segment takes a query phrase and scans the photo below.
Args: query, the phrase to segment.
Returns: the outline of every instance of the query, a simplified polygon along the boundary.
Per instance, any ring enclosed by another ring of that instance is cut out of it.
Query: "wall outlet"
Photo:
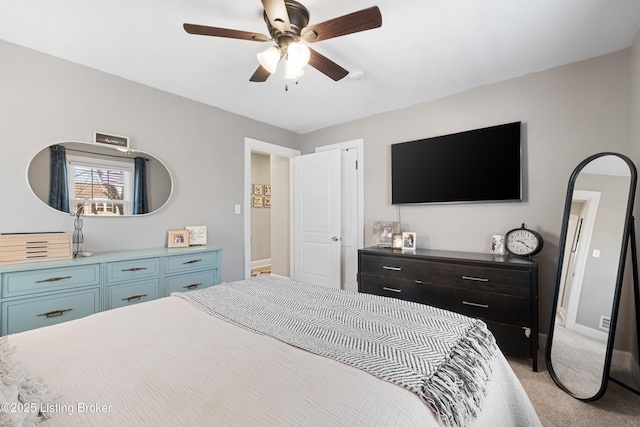
[[[598,258],[600,257],[600,250],[594,249],[593,252],[593,257]]]
[[[241,214],[241,205],[239,204],[235,204],[235,206],[234,210],[235,214]]]

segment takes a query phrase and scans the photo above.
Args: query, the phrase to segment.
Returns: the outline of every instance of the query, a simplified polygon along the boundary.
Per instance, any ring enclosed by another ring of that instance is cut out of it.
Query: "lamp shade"
[[[291,68],[297,70],[307,65],[310,59],[310,52],[309,48],[305,45],[300,43],[294,42],[288,45],[287,54],[287,58],[290,63]]]
[[[265,68],[268,72],[272,74],[276,71],[277,65],[280,60],[281,56],[281,52],[276,46],[272,46],[266,50],[257,54],[258,60],[263,68]]]
[[[285,60],[285,73],[284,78],[287,79],[295,79],[303,75],[304,73],[304,69],[302,68],[295,68],[292,64],[290,60]]]

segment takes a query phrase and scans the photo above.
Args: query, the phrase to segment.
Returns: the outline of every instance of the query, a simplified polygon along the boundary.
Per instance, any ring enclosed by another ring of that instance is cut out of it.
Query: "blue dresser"
[[[76,319],[101,311],[135,304],[166,296],[173,292],[181,292],[204,288],[221,283],[221,249],[196,246],[187,248],[166,248],[98,253],[90,257],[78,258],[70,260],[23,264],[0,265],[0,329],[2,336]]]

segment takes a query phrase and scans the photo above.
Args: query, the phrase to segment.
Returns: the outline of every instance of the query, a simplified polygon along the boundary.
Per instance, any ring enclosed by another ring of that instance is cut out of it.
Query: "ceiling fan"
[[[262,0],[264,11],[264,19],[271,37],[258,33],[185,23],[183,26],[186,32],[190,34],[230,38],[260,42],[274,42],[275,45],[258,54],[259,66],[250,79],[253,82],[264,82],[273,73],[281,59],[285,58],[285,79],[297,79],[304,72],[302,68],[307,64],[318,70],[335,81],[343,79],[350,72],[301,42],[312,43],[354,33],[381,27],[382,19],[380,9],[376,6],[313,25],[308,25],[310,14],[302,4],[292,0]]]

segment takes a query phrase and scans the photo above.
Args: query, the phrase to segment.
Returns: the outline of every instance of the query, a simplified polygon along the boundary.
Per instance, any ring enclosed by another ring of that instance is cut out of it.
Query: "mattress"
[[[41,424],[46,427],[61,426],[317,426],[421,425],[438,426],[439,422],[431,408],[416,395],[397,385],[379,379],[368,373],[330,358],[311,353],[278,340],[234,325],[197,309],[181,298],[171,296],[149,302],[99,313],[85,318],[9,336],[9,343],[17,348],[15,355],[32,373],[43,376],[50,387],[60,395],[59,403],[47,409],[52,417]],[[492,376],[475,426],[541,426],[540,422],[525,392],[504,357],[500,355],[491,361]]]

